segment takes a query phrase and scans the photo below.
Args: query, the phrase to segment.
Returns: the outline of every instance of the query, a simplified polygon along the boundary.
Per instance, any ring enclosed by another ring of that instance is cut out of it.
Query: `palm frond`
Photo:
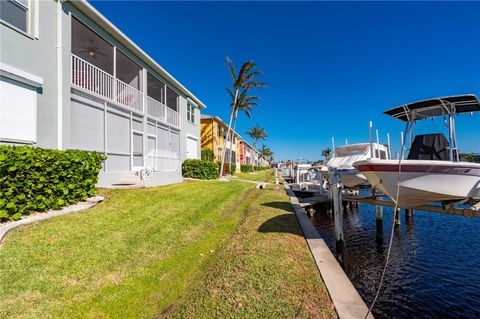
[[[263,82],[257,81],[247,81],[249,82],[245,82],[242,87],[243,89],[248,90],[252,88],[263,88],[267,87],[267,84]]]
[[[225,59],[225,61],[229,70],[230,74],[232,78],[232,82],[234,83],[234,87],[237,81],[237,76],[236,74],[234,65],[232,60],[227,56]]]

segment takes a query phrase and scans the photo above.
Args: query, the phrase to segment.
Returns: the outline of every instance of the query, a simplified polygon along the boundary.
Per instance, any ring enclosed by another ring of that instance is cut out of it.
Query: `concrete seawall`
[[[317,267],[333,302],[339,318],[365,318],[368,311],[368,307],[362,299],[326,244],[316,229],[299,203],[299,201],[292,190],[287,187],[286,190],[293,208]],[[373,318],[373,315],[369,314],[368,318]]]

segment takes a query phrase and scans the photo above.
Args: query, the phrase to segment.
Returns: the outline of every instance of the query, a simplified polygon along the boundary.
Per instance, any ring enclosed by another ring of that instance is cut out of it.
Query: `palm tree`
[[[263,158],[265,159],[269,158],[272,154],[270,148],[265,145],[263,145],[261,149],[259,151],[259,158]]]
[[[227,56],[226,61],[232,80],[232,89],[227,89],[232,100],[231,105],[231,112],[228,129],[227,138],[231,133],[231,126],[234,115],[237,114],[241,99],[241,95],[244,91],[244,96],[248,96],[248,91],[253,88],[263,87],[267,84],[255,80],[256,77],[263,74],[263,72],[255,69],[257,65],[251,60],[244,62],[237,75],[232,61]],[[225,145],[221,159],[220,176],[222,176],[227,146]]]
[[[331,149],[327,147],[328,148],[323,149],[322,152],[322,156],[324,156],[327,163],[331,157]]]
[[[267,136],[265,129],[260,127],[257,122],[256,126],[253,127],[249,129],[250,130],[245,133],[248,135],[253,139],[253,149],[256,153],[257,151],[256,144],[258,139],[262,139],[264,140]],[[252,154],[252,158],[254,159],[254,157]]]
[[[258,101],[259,97],[257,96],[249,96],[247,90],[243,90],[238,97],[237,109],[234,114],[233,121],[233,131],[235,130],[239,112],[243,112],[249,118],[251,118],[251,112],[253,111],[254,107],[258,105],[257,99]],[[233,108],[234,106],[233,104],[234,96],[233,92],[227,88],[227,91],[232,99],[231,107]],[[230,168],[234,160],[232,155],[230,151]],[[233,141],[233,132],[230,137],[230,141]]]
[[[259,151],[259,158],[263,158],[264,159],[270,163],[272,163],[271,162],[273,158],[273,153],[270,148],[269,148],[265,145],[263,145],[261,149]]]

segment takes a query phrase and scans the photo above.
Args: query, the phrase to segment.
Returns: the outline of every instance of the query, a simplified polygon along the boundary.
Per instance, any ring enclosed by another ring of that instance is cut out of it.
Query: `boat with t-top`
[[[480,111],[480,103],[476,95],[462,95],[430,99],[403,105],[384,112],[386,114],[406,123],[406,133],[410,138],[410,149],[407,159],[389,160],[368,159],[356,162],[354,166],[365,176],[373,187],[379,190],[396,202],[399,207],[408,208],[413,208],[437,202],[448,204],[465,203],[470,202],[474,204],[480,200],[480,163],[460,162],[455,125],[455,116]],[[414,126],[418,121],[437,117],[443,118],[448,131],[448,141],[444,135],[439,133],[418,135],[412,140]]]

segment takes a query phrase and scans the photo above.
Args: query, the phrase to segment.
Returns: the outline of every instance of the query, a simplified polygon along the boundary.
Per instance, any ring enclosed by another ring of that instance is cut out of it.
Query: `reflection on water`
[[[415,211],[414,217],[406,218],[402,209],[400,226],[396,227],[390,260],[382,290],[373,312],[376,318],[480,318],[480,219],[476,219],[419,211]],[[375,294],[385,260],[392,223],[393,209],[389,207],[384,207],[384,221],[378,232],[375,220],[375,205],[360,204],[358,209],[344,213],[344,230],[346,245],[346,272],[365,302],[370,305]],[[314,224],[332,251],[335,251],[334,220],[328,213],[317,210],[312,219]]]

